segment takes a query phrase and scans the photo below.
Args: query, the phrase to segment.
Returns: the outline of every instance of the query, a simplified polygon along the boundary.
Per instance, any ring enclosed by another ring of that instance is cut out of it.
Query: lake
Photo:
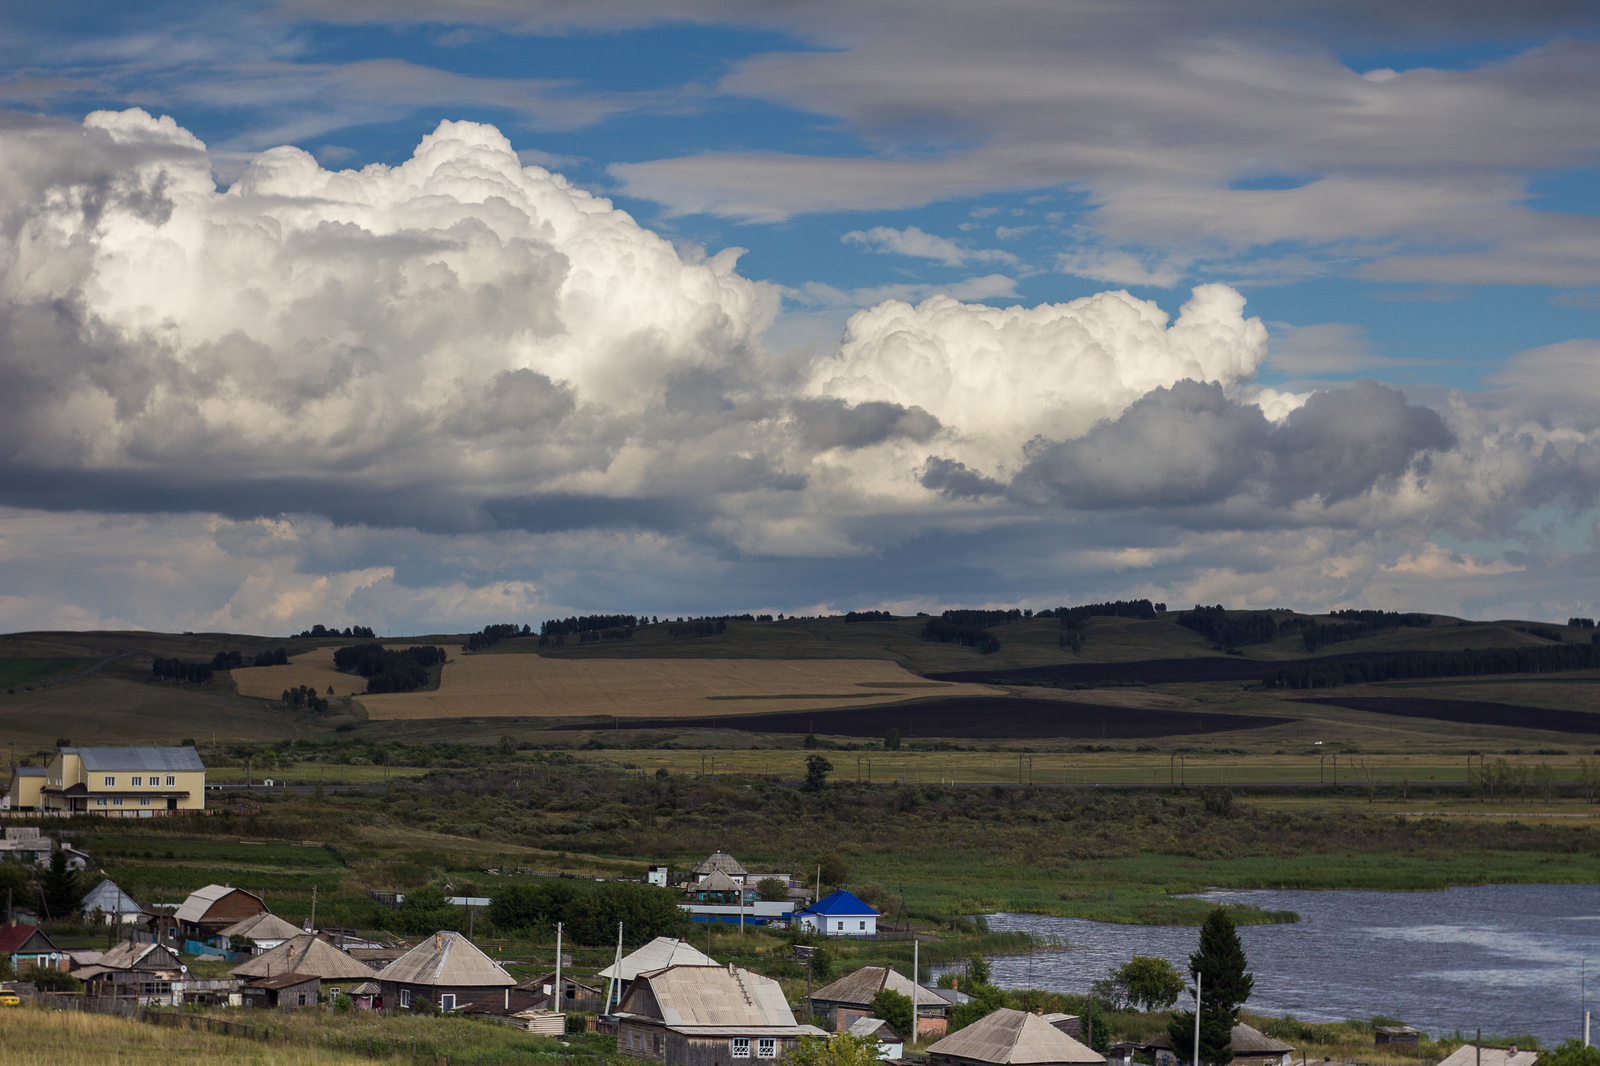
[[[1291,890],[1213,891],[1199,898],[1298,912],[1299,923],[1241,927],[1240,935],[1256,980],[1248,1008],[1266,1015],[1292,1014],[1305,1021],[1334,1021],[1385,1015],[1434,1033],[1482,1028],[1485,1034],[1532,1034],[1551,1044],[1582,1034],[1583,971],[1587,960],[1589,1010],[1600,1013],[1593,987],[1600,967],[1600,885],[1491,885],[1432,892],[1303,891]],[[1020,930],[1060,940],[1072,949],[992,958],[993,981],[1001,987],[1084,993],[1092,982],[1137,954],[1165,957],[1186,974],[1188,955],[1197,949],[1199,928],[1121,925],[1039,915],[1005,913],[988,917],[993,930]]]

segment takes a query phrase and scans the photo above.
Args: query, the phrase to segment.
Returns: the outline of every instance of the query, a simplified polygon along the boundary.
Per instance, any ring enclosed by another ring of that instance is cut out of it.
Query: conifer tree
[[[1231,1035],[1240,1008],[1248,999],[1253,989],[1253,976],[1246,971],[1247,959],[1234,923],[1224,908],[1213,909],[1202,927],[1199,950],[1190,956],[1190,977],[1199,976],[1201,985],[1199,1058],[1202,1062],[1222,1066],[1232,1060]],[[1192,1061],[1194,1044],[1194,1011],[1174,1012],[1169,1032],[1183,1061]]]

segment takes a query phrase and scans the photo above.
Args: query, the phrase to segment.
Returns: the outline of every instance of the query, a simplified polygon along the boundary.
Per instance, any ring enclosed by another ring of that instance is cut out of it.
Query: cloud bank
[[[0,625],[137,624],[286,631],[317,621],[430,620],[458,626],[548,609],[819,608],[846,598],[908,605],[1124,594],[1314,606],[1381,601],[1446,580],[1427,605],[1461,610],[1517,581],[1573,598],[1552,574],[1595,551],[1528,524],[1534,512],[1582,521],[1600,489],[1600,420],[1590,391],[1552,383],[1600,381],[1600,347],[1577,341],[1524,353],[1480,394],[1453,394],[1429,408],[1376,381],[1296,395],[1258,387],[1269,331],[1228,285],[1200,284],[1175,316],[1117,290],[1065,303],[997,308],[943,294],[884,300],[852,316],[834,348],[775,352],[765,338],[784,293],[736,271],[740,251],[676,247],[603,199],[520,157],[493,126],[443,121],[404,164],[334,172],[298,148],[267,150],[219,190],[206,146],[169,118],[133,111],[93,113],[80,125],[11,116],[0,123],[0,535],[8,564],[0,584]],[[863,244],[932,257],[985,255],[911,231],[863,231]],[[63,574],[88,558],[104,575],[63,595]]]

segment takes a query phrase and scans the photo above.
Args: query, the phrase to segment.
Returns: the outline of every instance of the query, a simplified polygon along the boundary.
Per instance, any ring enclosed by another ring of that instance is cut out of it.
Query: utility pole
[[[920,989],[919,980],[920,973],[919,954],[920,944],[913,930],[913,963],[912,984],[911,1039],[913,1044],[917,1038],[919,1029],[919,993]]]
[[[1196,974],[1196,989],[1195,993],[1196,1003],[1193,1060],[1193,1066],[1199,1066],[1200,1034],[1200,1018],[1203,1009],[1201,999],[1202,975],[1197,969]]]
[[[562,971],[562,923],[558,921],[557,930],[554,992],[558,1005],[558,1011],[565,1002],[564,990],[561,977]]]
[[[313,896],[311,909],[310,926],[309,931],[314,934],[316,931],[316,920],[315,922],[318,889],[314,883],[313,888]]]

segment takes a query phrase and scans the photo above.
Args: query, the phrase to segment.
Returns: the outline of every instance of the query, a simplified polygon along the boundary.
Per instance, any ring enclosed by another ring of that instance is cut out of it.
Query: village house
[[[0,810],[35,811],[39,809],[41,804],[41,793],[47,779],[47,771],[45,767],[15,766],[12,771],[7,791],[0,799]]]
[[[36,966],[52,970],[67,970],[70,966],[70,958],[36,925],[8,922],[0,928],[0,957],[8,957],[14,973],[25,967]]]
[[[93,997],[170,1001],[175,991],[181,992],[182,980],[188,971],[175,952],[161,944],[121,941],[103,953],[98,961],[77,971],[74,975],[84,982],[86,993]]]
[[[728,965],[675,965],[637,975],[617,1010],[618,1053],[673,1066],[745,1066],[752,1061],[774,1061],[797,1045],[801,1036],[826,1036],[822,1029],[797,1023],[776,980]]]
[[[112,881],[105,879],[87,893],[82,901],[81,908],[86,915],[99,915],[104,924],[135,924],[147,917],[139,904],[124,892]]]
[[[1105,1063],[1105,1058],[1048,1023],[1038,1014],[1006,1008],[1001,1008],[928,1047],[929,1066],[1063,1066]]]
[[[53,839],[45,835],[36,827],[7,827],[4,838],[0,843],[0,858],[13,858],[24,864],[40,866],[48,865],[55,843]]]
[[[1231,1044],[1235,1062],[1242,1066],[1288,1066],[1293,1061],[1295,1049],[1290,1045],[1264,1034],[1250,1026],[1240,1023],[1232,1029]],[[1157,1066],[1183,1066],[1188,1060],[1180,1057],[1169,1034],[1160,1034],[1146,1044],[1135,1046],[1134,1052],[1148,1055]]]
[[[720,849],[690,869],[690,885],[696,885],[714,873],[721,873],[739,885],[745,885],[750,872],[730,854]]]
[[[1536,1050],[1519,1049],[1515,1044],[1508,1048],[1482,1047],[1469,1043],[1459,1048],[1441,1062],[1438,1066],[1535,1066],[1539,1056]]]
[[[286,973],[270,977],[259,978],[246,983],[239,989],[243,1005],[257,1008],[290,1010],[317,1006],[321,979],[315,976],[296,973]]]
[[[876,923],[880,913],[847,891],[839,889],[802,910],[794,912],[793,921],[804,930],[830,936],[873,937],[877,935]]]
[[[611,982],[611,1003],[602,1005],[600,1013],[606,1013],[606,1007],[619,1002],[626,993],[627,987],[640,973],[657,970],[674,965],[719,965],[715,960],[700,952],[685,941],[676,938],[658,937],[622,958],[620,962],[606,967],[596,975],[597,979]]]
[[[517,981],[459,932],[440,931],[387,966],[377,976],[386,1002],[403,1010],[412,1009],[418,1000],[425,999],[447,1012],[477,1001],[494,991],[515,986]]]
[[[211,941],[214,945],[231,952],[249,955],[262,954],[295,937],[302,935],[303,930],[267,911],[262,911],[221,930]]]
[[[351,989],[378,978],[372,968],[317,936],[302,932],[285,940],[274,947],[238,965],[230,971],[235,977],[251,982],[292,974],[307,978],[316,978],[329,997],[341,994],[352,994]]]
[[[185,949],[192,954],[202,953],[206,942],[217,936],[225,929],[255,915],[269,913],[265,903],[256,895],[229,885],[211,884],[190,894],[174,913],[180,938],[188,943]]]
[[[812,1015],[822,1020],[822,1024],[833,1031],[848,1031],[857,1019],[873,1016],[872,1000],[882,991],[888,990],[917,1001],[918,1038],[941,1035],[947,1030],[950,1005],[935,989],[913,984],[911,979],[886,966],[866,966],[814,991],[808,1001]]]
[[[846,1031],[851,1036],[876,1043],[878,1048],[877,1055],[878,1059],[899,1059],[903,1057],[904,1047],[904,1039],[886,1020],[872,1017],[859,1017],[854,1020]]]
[[[96,814],[114,817],[147,817],[197,812],[205,810],[205,768],[194,746],[172,747],[62,747],[49,764],[40,796],[41,810],[69,814]]]
[[[599,1012],[604,999],[603,989],[582,982],[565,973],[561,974],[562,995],[556,995],[556,974],[551,972],[519,984],[516,989],[547,998],[548,1002],[546,1009],[587,1013]]]

